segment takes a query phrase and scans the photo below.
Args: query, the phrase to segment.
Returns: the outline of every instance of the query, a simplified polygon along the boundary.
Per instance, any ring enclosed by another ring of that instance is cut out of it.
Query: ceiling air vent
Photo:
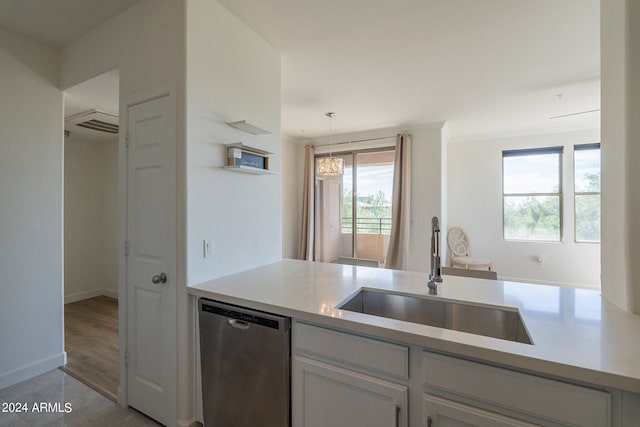
[[[73,134],[81,135],[95,139],[112,139],[119,133],[118,116],[93,109],[69,117],[65,119],[65,129]]]
[[[118,134],[118,125],[116,124],[109,123],[99,120],[93,119],[80,123],[78,123],[77,126],[97,131],[110,133],[114,134]]]

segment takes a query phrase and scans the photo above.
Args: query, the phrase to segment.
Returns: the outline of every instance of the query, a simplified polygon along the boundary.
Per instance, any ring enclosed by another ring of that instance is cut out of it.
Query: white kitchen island
[[[348,425],[405,425],[444,426],[451,420],[478,425],[640,425],[640,317],[623,312],[602,299],[597,291],[579,289],[446,276],[437,296],[429,295],[426,285],[427,274],[292,260],[279,262],[189,287],[192,295],[291,317],[294,321],[292,339],[293,369],[293,420],[295,426],[314,424],[318,416],[329,416],[323,406],[329,398],[332,415],[340,421],[352,416]],[[503,306],[517,309],[532,340],[532,345],[348,311],[335,308],[363,288],[489,306]],[[370,419],[364,419],[360,406],[371,405]]]

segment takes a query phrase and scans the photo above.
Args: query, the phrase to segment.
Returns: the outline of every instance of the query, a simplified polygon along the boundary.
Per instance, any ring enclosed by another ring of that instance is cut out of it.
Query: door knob
[[[155,284],[166,283],[167,281],[167,276],[165,273],[161,273],[161,274],[153,276],[152,281]]]

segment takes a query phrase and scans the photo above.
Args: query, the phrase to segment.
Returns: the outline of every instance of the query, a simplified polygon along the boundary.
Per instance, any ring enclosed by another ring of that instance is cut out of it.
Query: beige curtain
[[[314,160],[315,151],[313,145],[305,145],[305,152],[303,194],[302,220],[301,235],[301,242],[300,246],[299,259],[306,260],[313,260],[314,256],[314,199],[315,177],[315,158]]]
[[[411,206],[410,202],[411,192],[411,144],[412,136],[409,134],[398,134],[396,142],[393,188],[392,220],[389,245],[385,267],[392,269],[407,269],[408,265],[409,234],[410,230],[410,214]]]

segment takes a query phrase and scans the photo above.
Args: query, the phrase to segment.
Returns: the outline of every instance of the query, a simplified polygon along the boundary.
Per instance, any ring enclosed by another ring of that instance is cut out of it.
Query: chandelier
[[[344,159],[339,157],[333,157],[331,152],[335,128],[334,122],[335,112],[327,112],[325,115],[330,119],[329,146],[329,156],[318,159],[317,168],[316,172],[318,176],[338,176],[344,174]]]

